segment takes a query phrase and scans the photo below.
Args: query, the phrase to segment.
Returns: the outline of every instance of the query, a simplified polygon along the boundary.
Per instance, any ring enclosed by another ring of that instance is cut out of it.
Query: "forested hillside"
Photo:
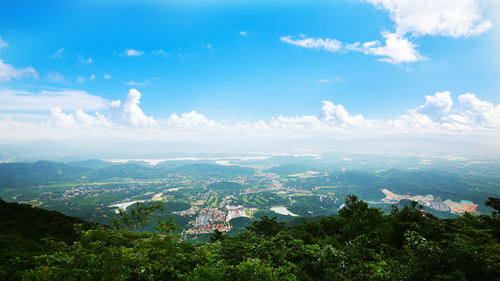
[[[148,216],[159,206],[152,204],[139,204],[128,212],[122,212],[114,228],[95,226],[87,231],[78,226],[78,239],[72,244],[73,236],[61,237],[56,235],[48,228],[38,228],[39,235],[66,242],[58,244],[57,249],[49,249],[43,254],[20,264],[20,258],[12,258],[1,263],[1,277],[13,280],[500,280],[500,199],[491,198],[485,203],[495,210],[491,215],[472,215],[467,213],[455,219],[441,220],[422,210],[416,203],[400,208],[394,206],[390,214],[385,214],[353,196],[348,196],[338,215],[319,218],[288,225],[273,218],[263,217],[249,226],[245,232],[229,237],[217,231],[211,238],[210,242],[196,243],[182,241],[175,231],[176,227],[172,220],[168,221],[157,220],[156,233],[135,231],[148,221]],[[20,219],[27,217],[33,219],[27,225],[49,225],[55,222],[32,218],[37,216],[44,217],[45,213],[39,210],[13,204],[10,209],[23,209],[15,216]],[[2,207],[2,245],[17,243],[4,235],[9,218]],[[27,229],[13,227],[9,235],[23,235]]]
[[[55,211],[49,211],[37,208],[33,208],[29,205],[14,203],[8,203],[0,199],[0,264],[3,265],[2,270],[13,264],[8,261],[16,257],[18,263],[23,263],[32,259],[32,257],[55,250],[55,244],[43,241],[47,239],[56,242],[62,242],[70,244],[79,239],[79,235],[75,229],[75,225],[79,225],[82,229],[91,229],[91,224],[77,218],[67,216]]]

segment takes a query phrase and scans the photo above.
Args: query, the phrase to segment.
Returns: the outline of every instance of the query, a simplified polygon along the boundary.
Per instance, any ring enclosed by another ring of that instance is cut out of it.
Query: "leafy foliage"
[[[231,236],[215,233],[209,242],[195,244],[182,241],[174,231],[174,221],[158,221],[157,229],[163,234],[132,231],[127,229],[98,226],[91,229],[77,229],[79,239],[72,244],[56,243],[54,251],[49,251],[37,256],[9,278],[23,280],[499,280],[500,264],[500,247],[498,229],[500,218],[497,212],[490,216],[466,214],[458,218],[441,220],[422,210],[418,204],[413,203],[401,208],[394,206],[390,214],[383,214],[379,209],[370,207],[355,196],[348,196],[338,216],[329,216],[313,219],[289,226],[275,218],[265,216],[248,226],[247,231]],[[139,226],[156,207],[138,204],[134,211],[122,216],[122,225]],[[498,211],[494,206],[498,199],[492,198],[488,204]]]

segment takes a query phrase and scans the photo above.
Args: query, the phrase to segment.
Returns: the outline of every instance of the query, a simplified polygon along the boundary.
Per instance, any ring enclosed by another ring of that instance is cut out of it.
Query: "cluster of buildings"
[[[189,235],[194,235],[193,239],[196,239],[196,235],[200,234],[211,233],[217,230],[221,232],[226,232],[231,230],[233,226],[230,224],[230,220],[235,218],[242,217],[250,217],[258,210],[255,208],[246,208],[240,205],[234,206],[226,205],[227,213],[223,210],[215,208],[204,208],[200,210],[198,215],[193,224],[192,222],[193,227],[184,231],[184,236],[185,240]],[[192,206],[190,210],[189,214],[194,211]]]
[[[218,223],[213,223],[215,224],[210,224],[199,226],[196,228],[192,228],[185,231],[185,238],[187,238],[186,235],[193,235],[211,233],[217,230],[221,232],[225,232],[229,231],[232,227],[230,224]]]
[[[63,200],[75,198],[81,196],[89,197],[96,196],[100,193],[100,192],[101,191],[94,187],[85,186],[81,185],[83,186],[74,187],[68,190],[66,190],[62,193],[60,197],[56,198],[48,198],[57,201],[63,201]],[[55,192],[54,194],[51,195],[55,195]]]
[[[232,227],[229,223],[225,223],[224,221],[226,214],[224,211],[214,208],[205,208],[200,210],[199,214],[196,218],[194,223],[194,227],[189,229],[184,232],[184,238],[186,239],[188,235],[195,235],[207,233],[211,233],[217,230],[221,232],[225,232],[229,231]]]
[[[223,222],[225,217],[225,212],[221,210],[212,208],[203,208],[205,209],[201,209],[199,214],[195,221],[195,226],[198,227],[205,226],[218,222]]]

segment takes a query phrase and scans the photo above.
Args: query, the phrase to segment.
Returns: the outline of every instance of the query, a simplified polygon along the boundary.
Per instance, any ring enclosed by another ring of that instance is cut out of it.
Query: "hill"
[[[110,166],[115,165],[114,163],[110,162],[108,162],[96,159],[88,159],[90,160],[76,161],[67,163],[72,166],[77,167],[89,169],[97,169]]]
[[[283,176],[301,173],[303,173],[313,169],[303,165],[295,164],[285,164],[287,165],[282,165],[265,169],[264,172],[269,173],[274,173]]]
[[[27,204],[9,203],[0,198],[0,250],[0,263],[6,259],[13,256],[28,257],[48,251],[51,247],[41,240],[46,238],[70,244],[77,240],[78,235],[74,228],[75,224],[82,224],[85,228],[89,228],[91,224],[77,218],[67,216],[55,211],[49,211],[38,208],[34,208]]]
[[[0,187],[28,187],[36,185],[45,185],[53,183],[57,183],[80,180],[89,170],[85,168],[72,166],[67,164],[47,161],[39,161],[34,163],[4,163],[0,164]]]

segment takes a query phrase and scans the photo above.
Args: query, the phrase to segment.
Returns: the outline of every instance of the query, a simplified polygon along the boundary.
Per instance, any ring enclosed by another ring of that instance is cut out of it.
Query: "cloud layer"
[[[155,118],[144,113],[140,105],[141,93],[135,89],[130,89],[125,100],[108,102],[98,97],[77,91],[36,93],[46,100],[37,106],[22,107],[22,105],[38,104],[24,100],[34,98],[32,93],[24,93],[18,97],[13,91],[3,91],[1,95],[15,97],[8,103],[2,103],[3,109],[14,110],[42,110],[51,102],[62,105],[51,107],[48,121],[30,122],[22,122],[7,118],[0,122],[3,137],[7,139],[52,137],[61,138],[72,136],[141,138],[161,140],[171,140],[196,139],[202,142],[207,139],[220,138],[227,141],[248,136],[263,138],[283,138],[292,139],[352,136],[353,137],[376,137],[400,134],[416,136],[439,135],[463,135],[480,134],[490,138],[497,138],[500,131],[500,106],[478,99],[474,94],[468,93],[460,95],[454,100],[451,92],[445,91],[426,96],[423,104],[407,111],[407,113],[387,120],[369,119],[360,114],[352,114],[341,104],[325,100],[317,115],[289,116],[279,116],[253,122],[217,122],[195,111],[180,114],[172,113],[168,119]],[[104,113],[89,113],[85,111],[100,110]],[[77,108],[77,104],[84,106],[85,110]],[[68,102],[74,99],[79,99],[78,103]]]
[[[66,111],[70,111],[83,110],[87,111],[92,110],[102,110],[107,108],[109,101],[97,96],[91,95],[84,91],[70,90],[60,90],[56,91],[50,90],[42,90],[35,92],[15,90],[5,89],[0,89],[0,110],[19,111],[49,111],[51,108],[58,107]]]

